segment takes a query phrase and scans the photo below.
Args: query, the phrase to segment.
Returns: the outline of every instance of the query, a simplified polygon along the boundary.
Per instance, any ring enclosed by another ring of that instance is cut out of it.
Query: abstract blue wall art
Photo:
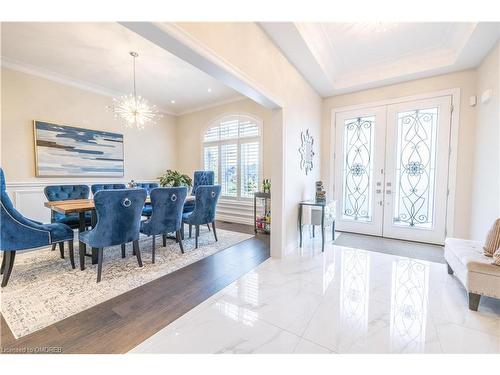
[[[36,168],[36,176],[41,177],[101,176],[106,177],[124,177],[124,170],[123,134],[121,134],[85,129],[39,121],[34,121]]]

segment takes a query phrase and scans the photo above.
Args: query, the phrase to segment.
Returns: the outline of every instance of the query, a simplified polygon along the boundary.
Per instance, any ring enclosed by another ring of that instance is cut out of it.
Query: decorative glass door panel
[[[427,228],[431,229],[433,225],[434,201],[434,190],[436,150],[436,134],[438,118],[438,107],[426,109],[419,109],[397,113],[397,123],[396,174],[393,224],[404,226]]]
[[[451,111],[451,96],[444,96],[425,100],[402,103],[388,106],[387,115],[386,163],[383,236],[423,242],[443,244],[445,236],[449,146]]]
[[[338,230],[432,243],[443,244],[445,239],[451,104],[451,95],[422,100],[336,113],[335,120],[335,179],[334,192],[338,207],[337,224]]]
[[[344,161],[342,173],[343,177],[343,207],[342,214],[344,220],[368,221],[372,221],[372,211],[371,202],[373,197],[372,192],[373,158],[373,148],[375,116],[344,119]]]
[[[382,193],[384,157],[385,119],[386,111],[385,107],[375,107],[357,111],[343,112],[336,115],[336,177],[335,195],[339,213],[336,220],[336,228],[340,230],[377,235],[381,235],[382,212],[376,209],[383,195]]]

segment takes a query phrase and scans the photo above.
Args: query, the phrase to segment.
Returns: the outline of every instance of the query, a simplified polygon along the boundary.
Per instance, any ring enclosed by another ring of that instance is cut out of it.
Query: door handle
[[[376,193],[379,194],[383,191],[380,189],[376,189]]]
[[[388,189],[386,189],[386,194],[389,195],[393,192],[392,191]]]

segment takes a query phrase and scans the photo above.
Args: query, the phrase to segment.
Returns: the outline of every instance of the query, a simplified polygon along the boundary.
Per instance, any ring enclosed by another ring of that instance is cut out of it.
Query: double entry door
[[[426,99],[335,113],[335,176],[334,193],[337,204],[336,226],[338,230],[422,242],[442,244],[445,237],[448,181],[448,167],[450,140],[451,95]]]

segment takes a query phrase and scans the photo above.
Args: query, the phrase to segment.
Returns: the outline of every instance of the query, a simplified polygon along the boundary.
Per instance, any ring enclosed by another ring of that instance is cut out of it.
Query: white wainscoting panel
[[[226,200],[220,199],[217,208],[217,212],[216,216],[217,220],[225,221],[235,223],[253,225],[253,201],[244,201]],[[258,202],[257,211],[258,216],[262,211],[262,204]]]
[[[46,223],[50,222],[50,210],[43,205],[46,199],[42,188],[37,190],[33,189],[18,190],[14,191],[14,200],[16,209],[22,213],[27,218]]]

